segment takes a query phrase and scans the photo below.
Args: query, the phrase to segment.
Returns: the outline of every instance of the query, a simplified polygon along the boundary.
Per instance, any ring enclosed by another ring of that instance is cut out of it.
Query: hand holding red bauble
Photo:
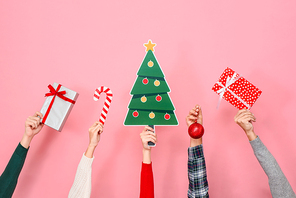
[[[196,139],[198,139],[202,137],[204,133],[204,127],[200,124],[196,122],[195,122],[189,126],[188,130],[188,134],[189,134],[191,138]]]

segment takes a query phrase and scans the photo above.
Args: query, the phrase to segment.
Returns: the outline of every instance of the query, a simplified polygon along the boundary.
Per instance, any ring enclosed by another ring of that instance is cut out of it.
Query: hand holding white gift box
[[[41,122],[50,127],[60,132],[62,129],[77,99],[79,94],[78,93],[63,86],[57,83],[52,84],[54,85],[48,85],[50,92],[45,94],[46,99],[40,111],[43,115],[44,116]]]

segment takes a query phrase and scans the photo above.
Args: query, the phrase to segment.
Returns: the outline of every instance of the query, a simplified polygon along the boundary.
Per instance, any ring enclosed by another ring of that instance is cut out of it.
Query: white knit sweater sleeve
[[[71,188],[69,193],[68,198],[90,198],[91,192],[91,181],[92,163],[94,158],[95,157],[91,158],[86,157],[83,153],[83,155],[77,169],[74,182]]]

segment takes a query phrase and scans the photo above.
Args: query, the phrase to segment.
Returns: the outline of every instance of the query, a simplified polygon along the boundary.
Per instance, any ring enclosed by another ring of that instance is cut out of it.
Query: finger
[[[99,132],[98,130],[99,134],[103,133],[103,129],[100,125]]]
[[[253,115],[251,112],[245,109],[243,110],[242,110],[239,112],[237,114],[234,118],[236,120],[238,120],[242,118],[247,115],[251,116],[252,115]]]
[[[202,110],[200,105],[198,109],[198,114],[201,115],[202,115]]]
[[[236,119],[240,117],[241,115],[241,114],[245,113],[246,109],[241,109],[243,110],[239,110],[235,116],[234,118]]]
[[[146,131],[149,131],[154,132],[154,129],[152,127],[146,126]]]
[[[44,124],[39,122],[38,127],[36,128],[42,129],[44,125]]]
[[[153,131],[154,133],[154,129],[148,126],[145,126],[144,129],[144,131]]]
[[[150,141],[154,142],[155,144],[157,141],[157,139],[152,137],[144,137],[146,138],[142,139],[142,143],[145,144],[146,144]]]
[[[235,117],[239,117],[239,116],[248,112],[250,112],[250,111],[244,108],[244,109],[239,110],[236,115]]]
[[[196,105],[195,107],[195,111],[199,114],[200,111],[201,113],[201,106],[200,105]]]
[[[195,121],[196,121],[198,117],[194,115],[190,115],[192,116],[188,116],[188,120]]]
[[[104,127],[103,123],[99,122],[99,126],[103,129]]]
[[[99,125],[101,123],[99,121],[95,121],[93,125],[91,126],[95,127]]]
[[[146,140],[145,143],[145,145],[147,141],[147,143],[150,142],[156,143],[156,139],[154,139],[150,138]]]
[[[26,122],[26,126],[32,128],[33,129],[37,128],[36,124],[31,120],[27,120]]]
[[[158,140],[156,138],[152,136],[149,136],[142,139],[142,140],[144,144],[148,143],[150,141],[154,142],[154,143]]]
[[[149,136],[149,138],[155,140],[153,141],[157,142],[157,137],[153,135],[151,136]]]
[[[99,125],[99,132],[100,134],[103,133],[103,126],[101,125]]]
[[[29,118],[32,122],[33,121],[37,123],[40,123],[41,118],[39,117],[30,116]]]
[[[41,118],[30,116],[28,119],[29,123],[30,121],[30,126],[34,128],[34,129],[37,128],[40,122],[39,123],[40,119]]]
[[[249,121],[257,120],[256,119],[253,114],[249,115],[249,114],[244,116],[241,118]]]
[[[145,131],[139,135],[142,137],[145,137],[151,135],[155,137],[156,137],[156,134],[153,132],[149,131]]]
[[[38,111],[36,113],[35,111],[34,117],[40,117],[42,119],[43,118],[43,114]]]
[[[145,135],[144,137],[147,137],[156,139],[156,135],[157,134],[153,133],[149,132],[151,133]]]
[[[189,115],[187,116],[192,115],[193,115],[197,116],[198,114],[198,112],[196,110],[198,109],[194,108],[189,111]]]
[[[100,121],[97,126],[98,127],[101,129],[103,129],[104,126]]]
[[[196,105],[196,106],[195,110],[197,114],[199,114],[201,110],[201,106],[200,105]]]
[[[93,129],[100,123],[97,121],[93,123],[89,129],[89,131],[93,131]]]
[[[257,119],[252,115],[248,114],[244,114],[246,115],[239,116],[241,117],[237,119],[236,122],[239,123],[246,123]]]
[[[241,113],[238,117],[237,115],[237,119],[245,119],[247,117],[251,117],[255,118],[253,114],[250,112],[246,112],[248,111]]]
[[[102,131],[102,127],[98,124],[98,125],[94,127],[93,131],[94,133],[98,133],[98,132]]]
[[[141,136],[141,141],[142,139],[143,144],[145,144],[151,140],[154,140],[155,143],[157,140],[156,136],[150,135],[146,136],[148,135],[145,136]]]

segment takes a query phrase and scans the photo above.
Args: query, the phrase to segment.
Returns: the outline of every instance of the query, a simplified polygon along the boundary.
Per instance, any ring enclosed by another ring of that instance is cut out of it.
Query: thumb
[[[197,122],[202,125],[203,123],[203,117],[201,108],[199,105],[198,110],[198,115]]]

